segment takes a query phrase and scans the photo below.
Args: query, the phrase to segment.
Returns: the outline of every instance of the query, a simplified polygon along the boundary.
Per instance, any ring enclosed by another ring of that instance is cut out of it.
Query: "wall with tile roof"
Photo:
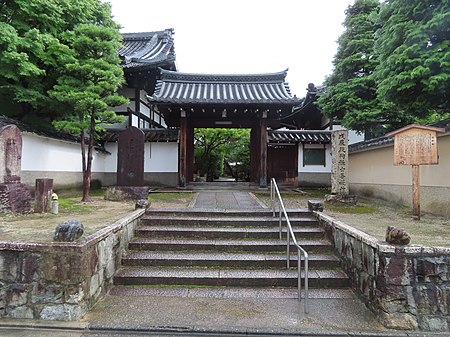
[[[349,152],[349,180],[351,193],[374,196],[403,205],[411,206],[412,202],[412,169],[410,165],[402,166],[393,166],[394,157],[393,142],[385,137],[375,141],[369,142],[364,146],[358,146]],[[439,165],[421,165],[420,172],[421,211],[450,216],[450,181],[449,177],[450,167],[450,131],[438,137]]]

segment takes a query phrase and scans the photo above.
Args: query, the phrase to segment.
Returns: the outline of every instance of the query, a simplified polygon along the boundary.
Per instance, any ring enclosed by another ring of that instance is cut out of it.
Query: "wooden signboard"
[[[419,171],[419,165],[433,165],[438,164],[437,133],[446,130],[438,128],[413,124],[387,134],[387,136],[394,136],[394,165],[412,165],[412,183],[413,205],[413,218],[420,221],[420,194]]]

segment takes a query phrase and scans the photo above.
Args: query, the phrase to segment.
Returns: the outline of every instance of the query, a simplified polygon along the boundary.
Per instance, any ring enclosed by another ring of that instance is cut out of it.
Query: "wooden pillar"
[[[251,168],[250,175],[250,179],[252,182],[259,183],[259,176],[260,176],[259,172],[260,166],[259,168],[260,158],[260,147],[259,143],[260,141],[259,131],[259,126],[251,128],[250,149],[250,170]]]
[[[180,117],[180,129],[179,152],[179,181],[178,183],[179,187],[186,187],[187,181],[187,117]]]
[[[187,183],[191,181],[193,181],[194,169],[194,129],[191,125],[191,123],[188,123],[187,128],[187,151],[186,155],[187,165]]]
[[[416,220],[420,220],[420,186],[419,175],[420,177],[419,165],[412,165],[412,183],[413,205],[413,219]]]
[[[265,188],[268,186],[267,177],[267,141],[268,139],[266,121],[265,119],[261,119],[260,124],[260,156],[259,185],[261,188]]]

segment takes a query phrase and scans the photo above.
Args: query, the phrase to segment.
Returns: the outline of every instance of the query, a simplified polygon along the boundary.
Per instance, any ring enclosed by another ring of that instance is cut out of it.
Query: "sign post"
[[[420,165],[434,165],[438,164],[437,136],[437,132],[445,132],[445,129],[412,124],[387,134],[386,136],[394,136],[394,165],[412,165],[412,197],[413,219],[420,220]]]

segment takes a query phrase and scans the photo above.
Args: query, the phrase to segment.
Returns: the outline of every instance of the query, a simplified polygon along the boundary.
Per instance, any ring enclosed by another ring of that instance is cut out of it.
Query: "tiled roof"
[[[291,130],[287,131],[279,130],[274,131],[269,131],[268,134],[269,143],[330,143],[331,139],[331,131],[321,131],[299,130]]]
[[[122,60],[122,66],[124,69],[137,68],[143,68],[163,66],[166,63],[174,63],[175,61],[174,43],[172,35],[174,34],[173,29],[167,29],[163,31],[136,33],[126,33],[122,34],[123,40],[123,46],[119,51],[119,55]]]
[[[146,142],[174,142],[178,141],[179,133],[178,129],[141,129],[144,133]],[[106,129],[106,132],[102,136],[102,140],[109,142],[117,142],[119,135],[125,129]]]
[[[350,153],[368,149],[386,146],[393,145],[394,141],[395,140],[391,137],[385,137],[387,136],[376,138],[361,142],[356,143],[349,145],[349,151]]]
[[[388,146],[394,144],[394,138],[392,137],[383,136],[383,137],[376,138],[353,144],[349,145],[349,152],[355,152],[369,149],[374,148]],[[446,133],[450,132],[450,119],[440,121],[426,126],[441,128],[445,129]]]
[[[15,125],[22,131],[50,138],[65,140],[73,142],[80,142],[80,137],[72,135],[68,133],[60,132],[53,129],[47,128],[41,128],[33,126],[11,118],[4,116],[0,116],[0,127],[11,125]]]
[[[299,104],[300,100],[291,96],[288,84],[285,81],[287,71],[268,74],[227,75],[213,74],[192,74],[161,70],[161,79],[157,83],[154,95],[148,97],[150,101],[161,103],[191,104],[204,103],[231,104],[229,103],[246,104],[256,103],[261,104],[290,104],[294,105]]]

